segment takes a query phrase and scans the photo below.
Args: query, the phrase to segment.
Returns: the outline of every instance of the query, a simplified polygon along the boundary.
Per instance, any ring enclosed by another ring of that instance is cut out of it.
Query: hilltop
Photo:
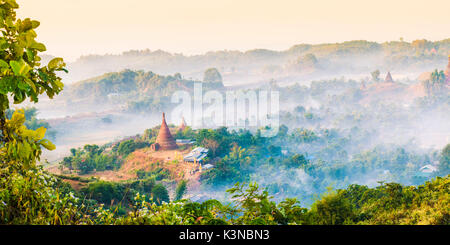
[[[430,70],[447,59],[450,49],[450,38],[439,41],[416,40],[411,42],[395,41],[381,43],[358,40],[339,43],[311,44],[299,44],[282,51],[278,51],[263,49],[256,49],[245,51],[222,50],[209,52],[199,55],[186,55],[158,50],[132,50],[115,55],[110,54],[102,55],[91,55],[83,56],[74,62],[67,64],[71,73],[64,78],[66,82],[71,83],[114,71],[126,69],[152,71],[159,74],[168,75],[180,72],[190,79],[200,79],[204,71],[210,67],[217,67],[223,75],[226,85],[236,85],[236,78],[242,82],[273,78],[280,80],[289,72],[293,75],[302,71],[292,70],[291,64],[308,55],[313,55],[317,60],[317,66],[321,69],[316,69],[314,75],[318,76],[317,72],[334,74],[349,72],[368,73],[376,69],[399,71],[407,69],[411,71]]]

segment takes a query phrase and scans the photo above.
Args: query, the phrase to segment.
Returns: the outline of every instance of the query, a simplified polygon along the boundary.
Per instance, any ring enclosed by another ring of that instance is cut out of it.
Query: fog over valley
[[[243,2],[194,0],[173,3],[132,0],[126,3],[102,0],[93,1],[13,0],[1,0],[0,8],[0,224],[111,225],[279,225],[345,225],[450,224],[450,39],[445,24],[450,16],[443,13],[448,3],[441,0],[425,3],[402,1],[367,4],[355,0],[315,2],[284,1],[280,2],[248,0]]]

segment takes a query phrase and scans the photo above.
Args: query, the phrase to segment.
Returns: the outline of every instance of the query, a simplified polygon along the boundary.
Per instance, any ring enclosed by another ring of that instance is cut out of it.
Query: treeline
[[[194,87],[194,83],[198,82],[203,84],[203,89],[222,89],[223,85],[221,76],[216,69],[212,68],[205,71],[205,81],[198,81],[184,78],[178,73],[166,76],[159,75],[152,72],[125,70],[118,72],[107,73],[101,76],[72,84],[65,92],[65,100],[69,102],[77,101],[77,103],[85,102],[89,103],[96,102],[118,104],[125,106],[127,111],[134,112],[161,110],[170,104],[170,96],[175,92],[180,90],[191,91]],[[79,98],[83,98],[83,101],[79,101]]]
[[[71,170],[77,170],[81,174],[87,174],[93,171],[117,170],[122,164],[125,158],[131,153],[138,149],[150,146],[148,142],[134,140],[130,139],[119,142],[113,145],[111,144],[107,144],[102,146],[94,145],[86,145],[82,148],[77,149],[73,148],[71,150],[71,155],[63,159],[60,163],[61,166]]]
[[[151,70],[161,74],[173,74],[177,72],[198,75],[211,66],[219,68],[221,72],[237,74],[256,73],[263,70],[277,70],[282,69],[284,65],[288,65],[293,61],[295,62],[310,54],[314,55],[326,70],[344,69],[351,70],[350,65],[357,70],[372,71],[367,69],[367,65],[373,60],[381,63],[379,68],[400,69],[410,68],[414,69],[431,63],[446,62],[450,49],[450,38],[438,41],[430,41],[422,39],[409,42],[403,40],[379,43],[362,40],[348,41],[340,43],[310,44],[299,44],[283,51],[278,51],[263,49],[254,49],[243,52],[239,51],[227,50],[208,52],[202,55],[186,56],[182,54],[176,54],[158,50],[131,50],[118,55],[93,55],[83,56],[70,65],[72,72],[71,79],[77,81],[102,74],[114,70],[121,70],[126,68]],[[363,65],[357,65],[358,61]]]
[[[225,204],[213,199],[200,203],[184,200],[169,202],[167,192],[163,186],[150,181],[135,181],[131,183],[121,184],[101,181],[95,182],[79,192],[74,192],[69,186],[38,169],[24,173],[25,180],[16,174],[0,179],[0,224],[91,224],[106,225],[110,224],[143,225],[213,225],[218,224],[241,225],[337,225],[360,224],[421,224],[450,225],[450,213],[448,208],[450,204],[450,176],[442,178],[438,177],[419,186],[405,186],[394,183],[383,183],[374,189],[359,185],[352,185],[345,189],[333,191],[324,194],[309,208],[302,207],[296,198],[288,198],[278,202],[274,202],[268,192],[259,188],[258,184],[237,184],[227,191],[231,201]],[[20,179],[31,184],[22,186]],[[185,189],[181,183],[177,190]]]

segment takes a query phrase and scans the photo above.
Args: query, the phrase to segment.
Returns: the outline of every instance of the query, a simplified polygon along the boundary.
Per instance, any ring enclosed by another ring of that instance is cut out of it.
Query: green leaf
[[[22,58],[20,61],[10,61],[10,65],[13,71],[16,76],[23,76],[27,74],[31,69],[31,67],[25,62],[24,62]]]
[[[57,70],[61,69],[65,67],[65,64],[62,58],[55,58],[53,59],[49,62],[48,67],[51,70]]]
[[[36,87],[33,81],[32,82],[29,78],[25,78],[25,81],[33,90],[35,93],[37,91]]]
[[[32,50],[28,48],[27,47],[26,52],[27,56],[29,61],[33,61],[34,59],[34,55]]]
[[[35,20],[30,21],[32,22],[32,28],[34,29],[40,26],[40,22]]]
[[[9,67],[8,63],[3,60],[0,59],[0,68],[8,68]]]
[[[37,136],[37,140],[40,140],[44,138],[45,136],[46,130],[48,130],[44,127],[39,127],[41,128],[36,129]]]
[[[52,150],[56,149],[56,146],[50,141],[46,139],[44,139],[40,141],[40,144],[45,148],[48,150]]]
[[[29,85],[25,82],[21,80],[17,85],[18,88],[22,90],[27,90],[29,89]]]
[[[38,70],[38,71],[40,78],[46,82],[48,82],[50,79],[48,75],[44,72],[40,70]]]
[[[14,104],[18,104],[22,103],[25,99],[25,95],[23,91],[21,90],[16,91],[18,90],[16,90],[14,94],[13,100],[14,98]]]
[[[13,8],[19,8],[19,6],[16,2],[15,0],[5,0],[5,2],[11,6]]]
[[[36,42],[32,44],[31,44],[29,48],[35,49],[41,52],[42,52],[46,51],[46,49],[45,45],[41,43]]]
[[[22,21],[21,26],[22,32],[25,32],[33,28],[33,25],[30,19],[28,18],[26,18],[26,19]]]

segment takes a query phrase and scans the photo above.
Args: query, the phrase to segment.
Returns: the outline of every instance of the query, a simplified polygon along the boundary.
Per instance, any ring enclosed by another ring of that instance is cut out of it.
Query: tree
[[[282,138],[286,137],[288,134],[289,128],[285,125],[281,125],[279,128],[278,136]]]
[[[70,151],[73,157],[74,155],[75,157],[77,150],[75,148],[71,148]]]
[[[443,174],[449,174],[450,170],[450,144],[447,144],[445,148],[442,151],[440,160],[439,165],[439,171]]]
[[[24,126],[25,120],[25,112],[21,110],[14,112],[10,120],[6,116],[6,110],[9,109],[9,101],[8,96],[12,97],[15,104],[19,104],[29,97],[32,102],[38,102],[38,96],[44,92],[51,98],[63,89],[63,85],[60,77],[56,76],[56,71],[65,71],[65,64],[61,58],[56,58],[50,61],[47,66],[39,67],[41,58],[37,54],[46,50],[45,45],[35,41],[36,35],[35,29],[39,26],[39,22],[28,18],[23,20],[17,19],[15,10],[19,7],[15,0],[4,1],[0,6],[0,29],[3,35],[0,38],[0,130],[0,154],[4,163],[9,161],[28,166],[33,164],[40,159],[41,150],[41,146],[51,150],[55,148],[51,142],[44,138],[46,130],[43,126],[34,131],[28,129]]]
[[[345,198],[337,192],[331,192],[326,194],[319,200],[314,203],[312,207],[310,212],[313,219],[313,223],[323,225],[341,225],[346,223],[351,222],[355,215],[351,203]]]
[[[206,138],[202,141],[202,145],[206,148],[210,150],[212,155],[213,156],[215,157],[218,149],[220,145],[219,144],[216,140],[210,139],[206,139]]]
[[[99,146],[94,144],[92,145],[86,144],[88,145],[86,145],[82,148],[87,152],[93,154],[97,153],[99,149]]]
[[[301,167],[307,165],[308,162],[307,161],[303,154],[294,154],[296,155],[292,156],[291,161],[291,167]]]
[[[153,200],[156,204],[160,205],[164,202],[169,203],[170,201],[169,195],[167,190],[162,184],[158,184],[153,187],[152,192]]]
[[[35,41],[36,35],[35,29],[39,26],[39,21],[16,19],[16,9],[19,7],[15,0],[2,0],[0,4],[0,30],[2,34],[0,38],[0,198],[1,202],[0,215],[0,224],[60,224],[75,223],[80,217],[73,196],[59,192],[54,186],[56,182],[55,178],[43,172],[41,167],[35,166],[42,153],[42,147],[52,151],[55,147],[49,140],[45,139],[46,128],[42,127],[32,130],[28,129],[24,124],[26,119],[24,110],[16,110],[9,119],[5,116],[10,104],[8,97],[12,98],[15,104],[19,104],[29,97],[32,102],[38,102],[38,95],[45,93],[51,98],[64,88],[60,78],[56,75],[55,71],[64,71],[65,64],[61,58],[52,59],[47,66],[40,67],[40,58],[37,53],[45,50],[45,45]]]
[[[424,86],[427,90],[428,96],[434,95],[438,95],[445,90],[446,77],[444,71],[439,71],[436,69],[437,70],[433,71],[431,75],[429,80],[424,81]]]
[[[181,200],[182,199],[184,194],[185,194],[187,187],[187,182],[184,180],[183,180],[179,182],[175,191],[175,201]]]
[[[372,80],[374,81],[378,81],[380,80],[379,75],[380,77],[380,71],[378,70],[374,70],[376,71],[371,72]]]
[[[222,83],[222,77],[219,71],[215,68],[209,68],[204,72],[204,76],[203,80],[204,82],[213,83]]]
[[[19,7],[15,0],[10,0],[6,1],[2,1],[0,15],[0,29],[3,35],[0,38],[0,129],[2,133],[0,140],[3,144],[11,140],[9,136],[5,134],[6,128],[6,111],[9,107],[8,95],[12,97],[15,104],[19,104],[29,97],[32,102],[38,102],[38,96],[45,92],[51,98],[63,89],[63,84],[60,77],[56,76],[56,71],[65,71],[65,64],[62,58],[55,58],[50,61],[47,66],[40,67],[40,58],[38,53],[46,50],[45,45],[34,40],[37,36],[35,30],[40,24],[39,22],[28,18],[22,20],[16,18],[16,9]]]
[[[298,106],[296,107],[295,107],[294,111],[297,113],[302,114],[307,110],[302,106]]]
[[[315,55],[311,53],[305,55],[300,57],[288,65],[289,69],[295,72],[301,72],[306,70],[307,71],[311,71],[317,68],[318,66],[318,61]]]

